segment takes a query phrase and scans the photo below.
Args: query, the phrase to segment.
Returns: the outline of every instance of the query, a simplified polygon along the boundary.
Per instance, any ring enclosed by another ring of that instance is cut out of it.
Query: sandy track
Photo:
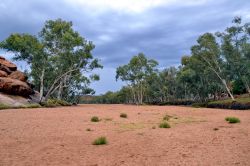
[[[137,165],[159,166],[164,165],[214,165],[250,165],[250,111],[238,111],[207,109],[203,109],[169,106],[137,106],[115,105],[82,105],[75,107],[70,107],[43,109],[34,109],[4,110],[0,111],[0,166],[11,165],[49,165],[53,166],[58,165],[88,165],[97,166],[110,165],[108,166],[122,165],[126,166]],[[168,129],[161,129],[157,127],[165,114],[171,115],[178,118],[169,120],[172,128]],[[100,136],[105,136],[108,140],[108,145],[98,146],[92,145],[93,140]],[[224,119],[227,116],[237,116],[243,121],[239,124],[227,124]],[[96,123],[90,122],[90,118],[95,115],[100,117],[103,121]],[[124,119],[119,117],[120,113],[127,113],[128,118]],[[86,131],[87,127],[94,131]],[[215,132],[214,128],[220,129]],[[151,128],[156,125],[156,129]]]

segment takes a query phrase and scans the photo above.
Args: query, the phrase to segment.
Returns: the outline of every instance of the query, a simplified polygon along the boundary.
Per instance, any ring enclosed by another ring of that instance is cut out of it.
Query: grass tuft
[[[10,106],[0,103],[0,110],[5,109],[7,109],[12,108]]]
[[[127,118],[127,114],[123,113],[121,113],[120,116],[122,118]]]
[[[100,120],[97,116],[93,116],[91,119],[91,122],[99,122]]]
[[[167,122],[163,122],[159,124],[159,128],[171,128],[171,127]]]
[[[91,144],[96,145],[102,145],[107,144],[107,140],[106,137],[100,137],[98,138]]]
[[[240,119],[236,117],[226,117],[225,120],[229,122],[227,123],[240,123]]]

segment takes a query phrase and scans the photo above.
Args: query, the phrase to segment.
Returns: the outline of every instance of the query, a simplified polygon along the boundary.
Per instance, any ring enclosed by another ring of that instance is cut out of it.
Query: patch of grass
[[[100,137],[95,140],[94,141],[92,144],[95,145],[104,145],[108,143],[106,137]]]
[[[0,110],[5,109],[10,109],[11,107],[7,105],[0,103]]]
[[[49,99],[45,102],[42,102],[41,105],[45,107],[52,107],[65,106],[69,106],[73,105],[63,100],[53,99]]]
[[[163,122],[159,124],[159,128],[171,128],[171,127],[167,122]]]
[[[36,103],[32,104],[29,104],[24,106],[24,108],[41,108],[41,105]]]
[[[239,97],[241,98],[236,98],[235,101],[242,104],[246,104],[250,102],[250,97]],[[232,99],[224,99],[226,100],[221,100],[209,102],[209,103],[216,104],[220,104],[231,103],[232,101]]]
[[[121,113],[120,116],[122,118],[127,118],[127,114],[123,113]]]
[[[173,117],[169,115],[166,115],[163,117],[164,118],[162,119],[167,121],[171,118]]]
[[[227,123],[240,123],[240,119],[236,117],[226,117],[225,120],[229,122]]]
[[[120,124],[120,128],[123,130],[132,130],[141,129],[145,127],[143,123],[128,123],[124,124]]]
[[[110,118],[106,118],[103,120],[108,121],[112,121],[114,119]]]
[[[99,122],[100,120],[97,116],[93,116],[91,119],[91,122]]]

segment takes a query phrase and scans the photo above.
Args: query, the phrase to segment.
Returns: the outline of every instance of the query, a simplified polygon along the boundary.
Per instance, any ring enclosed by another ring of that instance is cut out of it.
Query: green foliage
[[[97,116],[93,116],[91,119],[91,122],[99,122],[100,120]]]
[[[158,62],[152,59],[148,60],[144,54],[143,53],[139,53],[138,55],[132,57],[132,58],[128,64],[118,67],[116,71],[116,80],[120,79],[129,83],[130,84],[129,86],[131,90],[131,95],[130,95],[133,101],[133,103],[138,104],[143,104],[144,95],[147,87],[147,78],[151,76],[153,73],[157,71],[156,68],[158,64]]]
[[[12,108],[10,106],[0,103],[0,110],[5,109],[7,109]]]
[[[85,40],[78,32],[74,31],[72,22],[63,21],[62,19],[57,19],[55,20],[50,20],[46,21],[44,26],[38,36],[33,36],[29,34],[12,34],[6,39],[0,43],[0,48],[1,48],[14,53],[14,60],[19,60],[26,61],[30,66],[31,71],[30,74],[32,82],[35,86],[35,89],[39,91],[41,95],[40,98],[44,96],[46,101],[51,97],[55,97],[59,99],[63,99],[72,102],[78,102],[79,96],[88,93],[92,93],[94,92],[87,87],[93,81],[99,80],[99,76],[95,75],[85,76],[84,73],[88,73],[96,68],[102,68],[97,59],[94,59],[91,52],[95,47],[92,42]]]
[[[47,107],[52,107],[65,106],[69,106],[73,105],[65,101],[57,99],[49,99],[46,101],[41,103],[42,106]]]
[[[225,120],[229,122],[227,123],[240,123],[240,119],[236,117],[226,117]]]
[[[41,105],[36,103],[32,104],[29,104],[24,106],[24,108],[41,108]]]
[[[127,114],[125,113],[121,113],[120,116],[122,118],[127,118]]]
[[[100,137],[95,140],[94,141],[92,144],[95,145],[103,145],[108,143],[106,137]]]
[[[167,122],[163,122],[159,124],[159,128],[171,128],[171,127]]]

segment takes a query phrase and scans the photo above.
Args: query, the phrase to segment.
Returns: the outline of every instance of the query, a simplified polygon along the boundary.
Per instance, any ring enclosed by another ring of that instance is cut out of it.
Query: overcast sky
[[[3,40],[12,33],[28,33],[36,35],[40,31],[46,20],[61,18],[68,21],[73,21],[74,29],[88,40],[93,41],[96,47],[92,54],[101,60],[101,62],[105,67],[101,70],[95,71],[101,75],[101,80],[91,85],[98,94],[103,93],[109,90],[118,90],[123,84],[115,81],[115,73],[116,67],[127,63],[132,56],[140,52],[145,53],[147,57],[152,58],[158,61],[161,67],[178,66],[180,63],[181,56],[190,53],[189,49],[196,41],[197,37],[203,33],[221,31],[229,26],[234,16],[242,16],[244,21],[250,21],[250,0],[0,0],[0,40]],[[0,54],[10,58],[10,54],[0,51]],[[21,69],[26,68],[19,63]]]

